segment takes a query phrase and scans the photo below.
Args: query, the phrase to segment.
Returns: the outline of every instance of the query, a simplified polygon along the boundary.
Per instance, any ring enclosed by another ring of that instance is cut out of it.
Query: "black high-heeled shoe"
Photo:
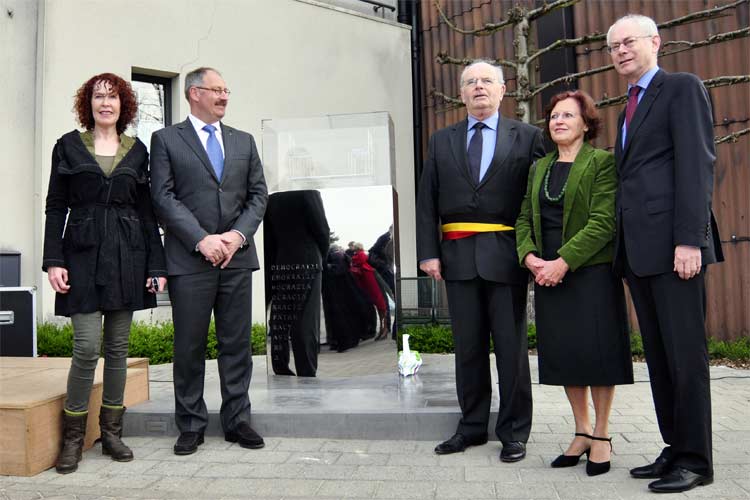
[[[586,466],[586,472],[588,476],[595,476],[600,475],[606,473],[610,470],[611,465],[610,461],[602,462],[594,462],[588,459]],[[610,453],[613,453],[612,437],[606,438],[591,436],[593,440],[609,442],[610,446]]]
[[[551,467],[555,468],[559,468],[572,467],[578,464],[581,457],[585,454],[588,456],[590,452],[590,447],[586,449],[579,455],[567,455],[563,454],[559,456],[550,463]],[[588,434],[582,433],[575,433],[575,436],[585,437],[586,438],[593,439],[593,437]]]

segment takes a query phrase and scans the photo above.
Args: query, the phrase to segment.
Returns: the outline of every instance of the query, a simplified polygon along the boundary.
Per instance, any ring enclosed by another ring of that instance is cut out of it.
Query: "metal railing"
[[[449,323],[450,319],[444,282],[435,280],[430,277],[404,277],[397,279],[396,284],[398,301],[397,310],[397,316],[399,324]]]

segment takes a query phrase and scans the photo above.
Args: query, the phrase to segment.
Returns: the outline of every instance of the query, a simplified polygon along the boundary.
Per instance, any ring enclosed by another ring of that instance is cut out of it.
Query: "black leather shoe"
[[[659,456],[654,463],[634,468],[630,470],[630,474],[633,478],[642,479],[653,479],[660,478],[666,474],[671,468],[671,461],[662,456]]]
[[[254,431],[250,426],[250,425],[243,421],[238,424],[233,430],[225,433],[225,440],[231,442],[237,442],[242,448],[256,449],[263,448],[265,445],[263,438]]]
[[[525,443],[516,441],[517,442],[512,442],[504,443],[500,455],[500,460],[503,462],[516,462],[521,460],[525,458],[526,454],[526,447]]]
[[[487,441],[487,437],[470,440],[460,433],[455,434],[449,439],[437,445],[433,451],[437,454],[449,454],[462,452],[469,446],[484,445]]]
[[[174,446],[174,455],[187,455],[195,453],[199,445],[204,443],[204,437],[203,433],[195,432],[182,432]]]
[[[713,481],[713,475],[702,475],[688,470],[681,467],[676,467],[666,474],[660,479],[649,484],[648,487],[651,491],[659,493],[674,493],[687,491],[699,485],[710,485]]]

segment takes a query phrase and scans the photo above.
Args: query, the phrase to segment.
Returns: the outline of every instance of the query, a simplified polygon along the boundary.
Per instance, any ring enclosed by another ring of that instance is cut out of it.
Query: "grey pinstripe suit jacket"
[[[218,234],[234,229],[239,230],[247,239],[247,244],[236,252],[228,267],[258,270],[259,264],[253,237],[263,218],[268,197],[262,166],[254,139],[251,134],[221,124],[225,155],[223,178],[218,180],[207,154],[190,121],[185,121],[158,131],[152,135],[150,156],[151,188],[154,209],[165,231],[165,251],[169,275],[190,274],[209,270],[213,267],[195,249],[198,242],[209,234]]]

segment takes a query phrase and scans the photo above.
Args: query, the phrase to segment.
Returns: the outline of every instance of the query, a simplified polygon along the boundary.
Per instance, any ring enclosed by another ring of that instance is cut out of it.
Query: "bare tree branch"
[[[464,35],[487,36],[495,33],[508,26],[517,24],[525,18],[530,22],[554,10],[571,6],[579,2],[581,0],[555,0],[529,12],[522,6],[517,4],[509,10],[506,19],[497,23],[487,23],[481,28],[468,30],[457,27],[453,22],[449,20],[439,4],[439,0],[434,0],[434,3],[442,20],[453,30]]]
[[[599,33],[588,34],[578,38],[557,40],[553,43],[530,54],[528,52],[529,22],[538,19],[555,10],[570,7],[581,0],[546,0],[540,7],[530,10],[524,6],[517,4],[508,11],[504,20],[497,23],[485,23],[483,27],[471,30],[459,28],[447,17],[440,4],[440,0],[432,0],[442,20],[453,30],[465,35],[482,36],[489,35],[509,26],[514,28],[515,57],[509,60],[497,59],[492,62],[498,65],[515,69],[517,78],[517,88],[515,92],[510,92],[505,95],[517,99],[519,117],[524,121],[532,121],[530,101],[544,91],[560,84],[569,84],[585,77],[606,72],[615,67],[610,64],[573,73],[533,86],[529,69],[532,62],[544,55],[563,47],[574,47],[604,40],[606,35]],[[743,27],[734,31],[716,34],[695,42],[682,40],[665,42],[658,56],[663,57],[705,46],[750,36],[750,27]],[[700,22],[729,15],[725,11],[749,4],[750,0],[735,0],[725,4],[696,12],[658,24],[659,29],[667,29],[694,22]],[[717,87],[749,82],[750,76],[740,75],[738,76],[724,76],[703,81],[707,88]],[[471,61],[467,58],[459,59],[442,52],[435,58],[438,64],[468,65]],[[617,105],[626,101],[626,95],[599,100],[597,107],[601,108]],[[460,100],[434,90],[430,94],[448,104],[462,106]],[[594,50],[601,50],[607,46],[600,46]]]
[[[603,99],[595,103],[595,106],[600,109],[613,106],[627,102],[627,94],[618,96],[604,99]]]
[[[719,137],[715,137],[714,142],[717,145],[728,142],[730,143],[734,143],[738,142],[739,137],[745,135],[750,134],[750,128],[745,128],[732,133],[725,136]]]
[[[703,80],[703,83],[706,88],[712,88],[750,82],[750,75],[740,75],[738,76],[722,76],[711,79]],[[603,108],[625,103],[627,100],[627,94],[624,94],[614,97],[603,99],[595,103],[596,107],[600,109]]]
[[[532,54],[526,61],[530,62],[546,53],[559,48],[577,46],[585,44],[603,40],[606,38],[606,34],[595,32],[594,34],[588,35],[573,39],[559,39],[546,47],[539,50]]]
[[[708,88],[714,88],[718,87],[750,82],[750,75],[739,75],[735,76],[722,76],[710,79],[703,80],[704,85]]]
[[[483,28],[470,30],[465,30],[458,27],[452,22],[448,18],[445,14],[440,5],[439,0],[433,0],[440,16],[449,28],[461,34],[468,35],[485,36],[496,32],[507,26],[509,26],[517,22],[520,8],[519,7],[515,7],[510,10],[506,19],[498,23],[486,23]]]
[[[532,87],[529,96],[531,98],[548,88],[561,83],[570,83],[581,78],[613,69],[614,65],[607,65],[576,73],[569,74],[550,81],[536,87]],[[691,48],[717,43],[737,38],[750,36],[750,28],[746,28],[739,30],[715,35],[706,40],[698,42],[683,42],[692,44]],[[708,80],[705,83],[706,87],[728,85],[735,83],[743,83],[745,76],[735,76],[731,77],[720,77],[723,78],[740,79],[738,80],[733,80],[728,83],[721,83],[718,79]],[[689,49],[683,49],[675,51],[662,53],[658,54],[661,57]],[[714,85],[713,80],[720,83]]]
[[[657,27],[660,29],[665,29],[698,21],[707,20],[717,16],[725,10],[734,8],[744,3],[750,3],[750,0],[736,0],[735,2],[710,8],[705,10],[696,12],[658,24]]]
[[[532,88],[529,94],[529,98],[532,98],[546,89],[561,83],[570,83],[584,77],[608,71],[614,68],[614,65],[610,64],[610,65],[598,67],[576,73],[568,74]]]
[[[464,58],[460,59],[449,56],[443,52],[439,52],[436,57],[436,62],[439,64],[451,64],[465,66],[471,63],[475,59],[468,58]],[[494,59],[490,61],[496,65],[503,66],[515,69],[517,65],[512,61],[501,59]]]
[[[527,12],[527,17],[530,22],[536,19],[545,15],[554,10],[563,8],[571,6],[579,2],[581,0],[556,0],[548,4],[545,2],[543,6],[533,10]]]
[[[673,41],[667,42],[662,46],[665,48],[672,45],[679,45],[684,46],[676,50],[660,52],[659,57],[664,57],[696,48],[718,43],[750,36],[750,27],[741,29],[730,32],[726,32],[713,35],[704,40],[696,41],[698,42],[682,41]]]
[[[441,99],[444,103],[457,105],[458,106],[464,106],[463,102],[459,98],[453,97],[438,91],[436,89],[432,89],[429,93],[429,96],[434,98]]]

